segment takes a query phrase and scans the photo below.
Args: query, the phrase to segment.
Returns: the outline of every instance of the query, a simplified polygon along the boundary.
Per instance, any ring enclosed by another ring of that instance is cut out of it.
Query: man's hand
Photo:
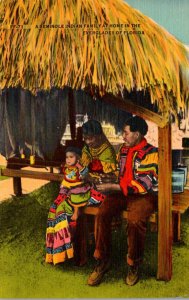
[[[94,184],[99,183],[99,178],[98,177],[94,177],[89,174],[87,175],[83,178],[84,182],[85,182],[96,183]]]
[[[117,179],[116,175],[112,173],[113,174],[105,174],[103,173],[96,176],[89,175],[91,174],[89,173],[86,177],[85,175],[84,181],[86,182],[90,182],[96,184],[109,183],[114,184],[117,180]]]
[[[103,173],[99,176],[101,177],[101,181],[104,182],[116,182],[117,180],[117,178],[115,174],[113,173]]]

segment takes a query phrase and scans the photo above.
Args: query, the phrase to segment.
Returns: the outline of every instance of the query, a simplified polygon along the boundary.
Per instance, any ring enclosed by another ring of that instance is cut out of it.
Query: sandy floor
[[[0,153],[0,165],[5,166],[6,166],[6,161],[5,157],[3,157]]]
[[[44,180],[33,179],[27,178],[22,178],[22,190],[23,194],[27,194],[35,190],[48,183],[50,181]],[[13,179],[11,178],[9,179],[8,179],[0,181],[0,201],[3,201],[7,199],[12,197],[13,194],[14,196],[13,187]],[[0,165],[6,166],[6,159],[0,155]],[[40,172],[40,171],[47,172],[47,170],[43,168],[44,169],[37,168],[36,170]],[[28,167],[24,169],[27,170],[32,170],[32,168]]]

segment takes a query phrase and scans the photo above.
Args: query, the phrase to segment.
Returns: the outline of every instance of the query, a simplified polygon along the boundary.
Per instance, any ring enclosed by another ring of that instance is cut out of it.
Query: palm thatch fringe
[[[60,88],[67,86],[77,89],[96,88],[102,96],[106,93],[121,94],[125,89],[129,92],[133,90],[146,90],[150,94],[152,103],[157,102],[159,112],[172,112],[176,114],[180,109],[185,107],[189,92],[189,81],[186,70],[189,69],[189,61],[185,47],[165,30],[150,19],[120,0],[39,0],[33,1],[25,0],[7,0],[0,2],[0,11],[5,13],[0,32],[0,88],[20,86],[35,93],[39,89],[50,90],[52,86]],[[49,25],[58,25],[60,28],[45,28]],[[132,27],[132,24],[140,24],[140,27]],[[98,34],[88,32],[97,30]],[[23,26],[18,29],[18,24]],[[120,27],[113,28],[119,24]]]

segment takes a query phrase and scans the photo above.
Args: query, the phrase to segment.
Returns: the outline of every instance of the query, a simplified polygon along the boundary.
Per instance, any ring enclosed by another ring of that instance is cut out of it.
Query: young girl
[[[88,183],[84,182],[84,178],[88,173],[88,168],[82,166],[80,162],[81,154],[81,149],[74,147],[68,147],[66,150],[66,163],[63,168],[64,179],[63,180],[60,189],[60,194],[67,195],[67,199],[68,203],[72,206],[74,211],[71,220],[75,221],[78,217],[79,211],[79,207],[85,206],[87,205],[101,203],[104,199],[104,195],[100,193],[95,191],[94,186]]]
[[[102,193],[96,191],[93,184],[84,182],[85,177],[88,173],[88,168],[81,165],[80,161],[81,154],[81,150],[75,147],[68,147],[66,150],[66,162],[62,169],[62,171],[64,178],[61,184],[59,194],[52,205],[51,205],[48,217],[46,237],[46,262],[56,264],[64,261],[68,258],[73,258],[73,247],[71,239],[71,232],[74,226],[76,226],[76,221],[78,217],[80,207],[92,204],[99,204],[105,199],[105,195],[101,194]]]

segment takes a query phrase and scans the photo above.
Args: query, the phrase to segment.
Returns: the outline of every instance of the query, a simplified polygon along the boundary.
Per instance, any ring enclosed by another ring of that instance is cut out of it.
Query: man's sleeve
[[[156,148],[154,148],[151,153],[147,154],[144,159],[140,162],[140,164],[136,170],[134,170],[134,180],[131,181],[130,192],[135,193],[146,193],[151,190],[152,191],[157,191],[158,189],[158,153]]]

